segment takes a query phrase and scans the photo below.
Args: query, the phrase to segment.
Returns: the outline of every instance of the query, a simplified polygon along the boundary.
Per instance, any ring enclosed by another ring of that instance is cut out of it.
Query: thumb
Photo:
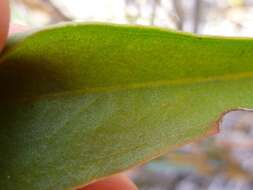
[[[6,40],[8,35],[9,24],[10,18],[9,4],[8,0],[0,0],[0,52],[4,46]]]
[[[118,175],[111,176],[96,182],[89,185],[85,187],[76,190],[137,190],[137,188],[134,184],[129,178],[122,174],[116,174]]]

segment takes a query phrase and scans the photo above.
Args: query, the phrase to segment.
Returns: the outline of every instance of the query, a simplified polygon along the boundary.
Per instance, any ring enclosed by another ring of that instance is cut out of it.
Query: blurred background
[[[105,22],[125,24],[146,25],[150,25],[201,34],[231,36],[242,36],[253,37],[253,0],[70,0],[11,0],[12,16],[12,24],[18,24],[30,28],[36,28],[56,23],[70,21],[85,22]],[[253,190],[253,113],[250,111],[234,111],[229,113],[225,116],[221,125],[221,132],[217,135],[198,142],[190,144],[179,149],[172,151],[167,154],[140,167],[131,170],[127,172],[141,190]]]
[[[97,21],[101,22],[126,23],[144,25],[153,25],[163,27],[172,28],[185,31],[205,34],[233,36],[251,36],[253,29],[253,0],[70,0],[12,0],[12,22],[33,27],[39,27],[50,24],[67,21],[86,21],[93,22]]]

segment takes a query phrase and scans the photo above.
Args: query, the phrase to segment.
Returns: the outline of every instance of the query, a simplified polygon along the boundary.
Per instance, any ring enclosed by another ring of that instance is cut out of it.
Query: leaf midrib
[[[195,84],[202,83],[206,83],[218,81],[234,81],[242,79],[251,78],[253,77],[253,72],[241,72],[239,73],[233,73],[217,76],[200,77],[186,78],[170,80],[166,80],[152,81],[139,83],[123,84],[116,85],[112,86],[100,87],[89,87],[72,90],[65,90],[61,92],[57,92],[51,93],[35,96],[27,94],[27,96],[25,97],[15,97],[14,99],[18,100],[19,101],[23,102],[29,101],[27,102],[34,101],[44,99],[50,99],[58,97],[66,97],[76,95],[76,96],[81,95],[88,94],[107,93],[123,91],[129,90],[146,89],[156,88],[168,86],[194,85]],[[8,100],[9,98],[12,102],[14,100],[10,97],[6,98]]]

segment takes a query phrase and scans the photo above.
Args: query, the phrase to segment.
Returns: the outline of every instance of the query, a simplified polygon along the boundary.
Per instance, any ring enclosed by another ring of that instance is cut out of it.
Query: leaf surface
[[[177,146],[198,138],[207,133],[223,111],[240,107],[253,107],[252,93],[253,89],[253,39],[245,39],[196,36],[172,31],[152,28],[95,24],[71,24],[63,26],[46,29],[12,41],[0,58],[0,184],[6,190],[16,189],[21,190],[67,190],[87,184],[93,180],[119,172],[153,158]]]

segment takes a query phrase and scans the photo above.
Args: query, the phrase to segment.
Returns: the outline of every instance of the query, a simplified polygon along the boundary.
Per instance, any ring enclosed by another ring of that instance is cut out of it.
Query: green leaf
[[[253,40],[196,36],[188,34],[165,30],[152,28],[95,24],[74,24],[50,28],[31,34],[26,37],[15,39],[0,58],[0,172],[0,186],[6,190],[62,190],[84,185],[96,179],[119,172],[135,165],[151,159],[175,147],[203,136],[217,120],[222,111],[242,107],[253,107],[252,93],[253,89]]]

